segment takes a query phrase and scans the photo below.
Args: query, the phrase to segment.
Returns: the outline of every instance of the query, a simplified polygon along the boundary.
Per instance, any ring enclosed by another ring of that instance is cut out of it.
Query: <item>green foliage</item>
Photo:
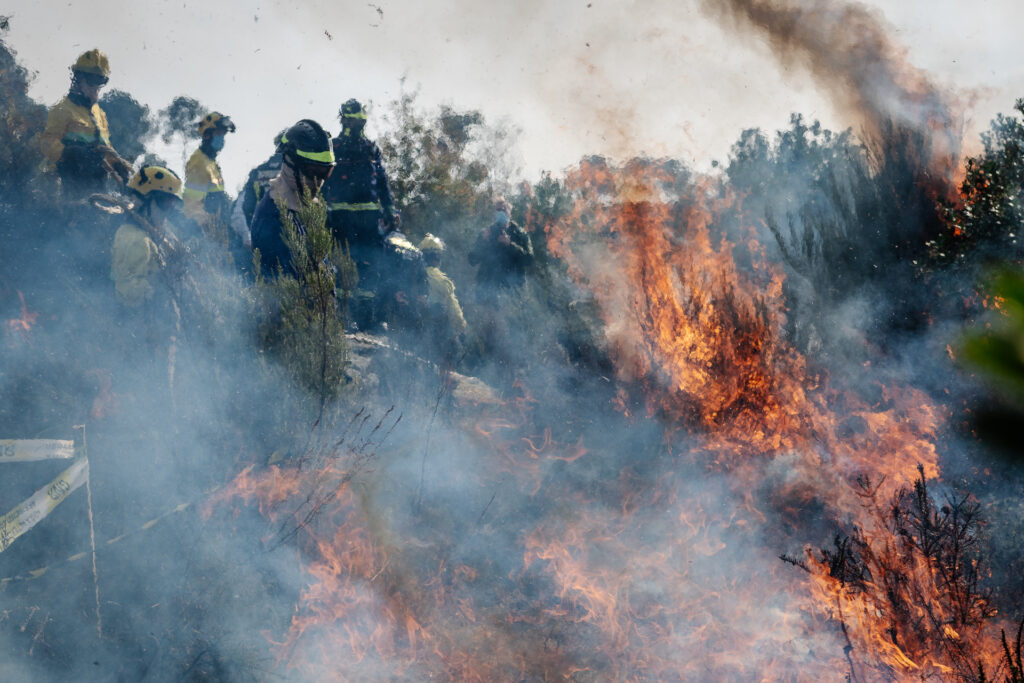
[[[47,109],[27,96],[30,79],[27,71],[17,63],[15,53],[0,40],[0,197],[6,198],[20,196],[23,190],[29,186],[38,166],[38,151],[32,143],[33,138],[44,130]]]
[[[315,203],[307,192],[296,221],[283,203],[279,205],[283,221],[285,241],[291,252],[295,276],[282,273],[270,283],[263,283],[276,307],[276,317],[265,333],[266,344],[277,357],[295,382],[306,389],[316,408],[317,422],[322,421],[326,406],[339,396],[346,383],[347,346],[344,334],[345,324],[338,298],[349,296],[354,278],[354,263],[338,246],[326,225],[326,205],[321,201]]]
[[[199,139],[197,127],[197,122],[206,112],[206,107],[196,100],[182,95],[174,98],[168,106],[157,113],[157,121],[163,143],[170,144],[177,139],[182,148],[181,158],[184,167],[186,159],[186,151],[190,142]]]
[[[145,153],[145,142],[152,133],[155,127],[149,107],[140,103],[129,94],[120,90],[113,90],[104,94],[99,103],[107,116],[110,130],[111,144],[118,153],[129,162],[133,162]]]
[[[1008,255],[1019,256],[1019,243],[1017,235],[1024,221],[1021,204],[1024,187],[1024,123],[1015,116],[1008,117],[1000,114],[992,124],[992,130],[982,136],[984,151],[980,156],[967,158],[965,177],[960,187],[960,201],[943,201],[943,214],[947,228],[931,245],[933,254],[938,261],[945,263],[965,260],[968,255],[977,250],[1002,258]],[[1017,113],[1024,114],[1024,99],[1017,99],[1014,108]]]
[[[922,179],[926,172],[921,161],[928,158],[928,144],[922,135],[892,125],[869,147],[857,142],[850,130],[836,135],[815,122],[808,127],[801,116],[793,115],[789,130],[780,131],[771,145],[760,131],[745,131],[731,152],[727,171],[731,188],[742,197],[745,214],[763,217],[790,269],[810,282],[822,302],[833,302],[898,265],[911,273],[913,259],[924,255],[927,238],[938,230],[937,212]]]
[[[994,277],[990,288],[993,295],[999,302],[1000,316],[988,324],[986,332],[978,332],[967,335],[962,345],[965,358],[975,367],[1024,406],[1024,275],[1017,271],[1008,269],[1000,272]]]
[[[207,109],[195,99],[185,96],[179,96],[174,98],[168,106],[158,112],[158,119],[162,138],[165,143],[170,143],[176,135],[186,139],[198,139],[197,122]]]
[[[460,112],[444,106],[431,116],[416,108],[416,93],[403,92],[398,100],[392,102],[383,117],[386,133],[377,140],[385,159],[390,182],[405,224],[412,234],[420,236],[435,226],[463,219],[485,206],[494,190],[488,165],[474,153],[470,143],[484,130],[484,117],[476,111]]]

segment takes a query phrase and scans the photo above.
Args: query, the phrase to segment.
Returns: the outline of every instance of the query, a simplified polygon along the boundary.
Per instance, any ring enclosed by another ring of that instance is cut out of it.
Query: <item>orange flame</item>
[[[17,292],[19,298],[21,309],[20,317],[6,320],[5,325],[10,337],[8,345],[13,347],[14,343],[15,335],[20,335],[23,341],[28,341],[28,334],[38,318],[38,313],[30,311],[27,307],[23,293],[20,291]]]

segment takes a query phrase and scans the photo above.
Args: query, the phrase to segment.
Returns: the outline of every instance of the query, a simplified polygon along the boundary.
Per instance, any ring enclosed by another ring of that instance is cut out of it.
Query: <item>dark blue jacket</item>
[[[252,225],[255,210],[263,196],[268,190],[270,181],[277,176],[282,167],[283,155],[276,153],[265,162],[251,171],[249,175],[242,194],[242,208],[247,225]]]
[[[367,210],[372,205],[379,205],[385,216],[391,216],[394,201],[386,173],[384,169],[381,152],[377,144],[364,136],[342,135],[332,140],[336,163],[333,173],[322,188],[330,210],[344,210],[344,204],[350,208],[363,205]]]
[[[282,267],[285,274],[294,275],[291,254],[283,236],[283,221],[277,204],[271,196],[270,192],[265,192],[254,213],[251,228],[252,247],[260,250],[261,270],[264,276],[270,278],[277,276],[278,265]],[[304,235],[304,230],[299,220],[297,213],[289,209],[288,211],[300,232]]]

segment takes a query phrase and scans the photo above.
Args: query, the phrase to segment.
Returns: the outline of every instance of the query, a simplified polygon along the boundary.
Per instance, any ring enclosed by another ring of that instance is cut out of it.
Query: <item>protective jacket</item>
[[[247,225],[251,225],[256,208],[268,188],[270,183],[280,172],[283,162],[283,154],[275,153],[262,164],[252,170],[249,175],[241,197],[242,209]]]
[[[183,193],[186,215],[205,227],[218,220],[228,221],[226,210],[229,203],[221,170],[217,162],[200,147],[193,153],[186,166],[185,183]]]
[[[393,213],[393,198],[378,145],[364,136],[344,133],[332,140],[336,164],[334,171],[323,187],[323,193],[331,213],[372,211],[387,217]]]
[[[268,191],[264,193],[254,213],[251,228],[251,238],[253,249],[260,249],[260,261],[263,274],[267,277],[276,276],[279,265],[285,273],[295,275],[290,251],[284,239],[284,222],[277,202],[282,202],[301,234],[305,234],[305,230],[299,219],[299,213],[302,201],[298,190],[298,183],[292,167],[284,165],[277,176],[270,181]]]
[[[449,327],[449,335],[454,337],[466,331],[467,325],[461,307],[455,294],[455,284],[437,266],[427,266],[426,275],[428,287],[428,302],[431,307],[435,307],[441,311]]]
[[[44,170],[58,173],[62,179],[97,183],[101,184],[109,171],[104,165],[104,161],[118,159],[117,155],[111,146],[107,118],[101,107],[74,93],[70,93],[48,111],[46,127],[40,137],[40,145],[44,158]]]
[[[504,229],[498,222],[493,223],[479,235],[472,250],[468,254],[469,264],[478,266],[476,278],[477,284],[483,286],[517,286],[523,283],[527,266],[532,262],[534,254],[531,240],[528,233],[514,221],[510,221]],[[503,232],[509,237],[509,244],[504,244],[499,240]]]
[[[141,306],[153,297],[154,291],[152,279],[161,266],[157,246],[144,231],[133,223],[124,223],[115,234],[112,252],[111,278],[114,282],[117,296],[122,303],[133,308]]]

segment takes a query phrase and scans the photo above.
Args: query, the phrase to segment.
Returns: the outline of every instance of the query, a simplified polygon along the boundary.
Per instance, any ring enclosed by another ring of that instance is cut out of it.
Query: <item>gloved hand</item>
[[[58,175],[63,178],[101,178],[107,173],[104,165],[105,147],[89,144],[66,144],[64,148],[61,157],[57,163]]]
[[[207,213],[215,215],[224,215],[226,218],[230,211],[230,200],[226,192],[211,192],[206,194],[204,201],[204,209]]]
[[[133,170],[133,165],[120,156],[110,148],[105,158],[113,173],[120,181],[125,186],[132,176]]]

